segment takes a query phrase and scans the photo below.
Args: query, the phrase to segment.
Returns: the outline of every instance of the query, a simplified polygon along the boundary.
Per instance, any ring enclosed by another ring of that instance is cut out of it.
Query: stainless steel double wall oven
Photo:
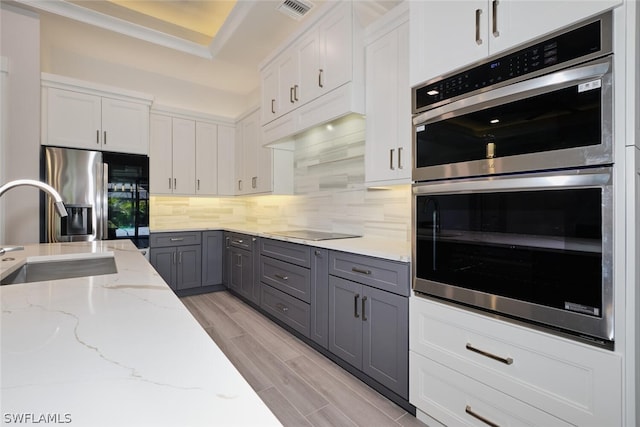
[[[435,297],[536,325],[607,347],[614,346],[612,256],[613,189],[612,185],[613,147],[612,120],[613,111],[612,16],[605,14],[481,63],[413,88],[414,135],[413,172],[413,287],[417,294]]]

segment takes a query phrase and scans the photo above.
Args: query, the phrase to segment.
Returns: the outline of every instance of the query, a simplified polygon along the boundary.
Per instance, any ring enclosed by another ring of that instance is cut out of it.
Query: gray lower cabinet
[[[409,278],[408,264],[331,251],[330,255],[329,280],[329,351],[363,372],[402,397],[408,400],[408,329],[409,325],[408,300]],[[399,280],[389,279],[396,276]]]
[[[169,285],[173,290],[181,290],[193,288],[201,286],[202,282],[202,263],[201,232],[172,233],[152,233],[150,244],[150,262],[162,277]]]
[[[223,249],[223,231],[203,231],[202,236],[202,286],[208,286],[219,285],[223,283],[222,271]]]
[[[257,240],[255,237],[236,233],[225,233],[224,237],[225,253],[224,284],[232,291],[256,304],[260,303],[260,288],[255,276],[257,270],[257,262],[258,258],[254,252],[254,247]]]

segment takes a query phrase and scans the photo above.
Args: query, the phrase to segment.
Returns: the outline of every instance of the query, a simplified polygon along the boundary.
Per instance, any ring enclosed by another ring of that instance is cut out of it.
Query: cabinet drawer
[[[261,255],[260,264],[260,275],[261,281],[267,284],[307,303],[310,303],[310,270],[306,268],[284,262]]]
[[[487,385],[576,425],[619,425],[621,421],[622,364],[620,356],[604,349],[600,349],[518,325],[490,318],[484,315],[419,297],[411,297],[410,302],[410,349],[415,352],[431,359]]]
[[[189,245],[197,245],[201,243],[201,234],[200,230],[195,232],[164,233],[152,233],[150,237],[150,247],[165,247]]]
[[[446,425],[484,426],[488,425],[509,426],[568,426],[572,425],[565,422],[508,395],[478,382],[426,357],[410,352],[410,359],[411,373],[410,402],[422,411]]]
[[[280,320],[308,338],[310,329],[310,305],[303,302],[265,284],[261,282],[261,301],[260,305],[263,310]]]
[[[256,239],[255,237],[243,234],[233,233],[225,233],[225,245],[247,250],[249,251],[253,251],[254,246]]]
[[[293,243],[270,239],[262,238],[260,241],[260,254],[266,256],[290,263],[309,268],[311,264],[311,249],[309,246]]]
[[[410,284],[409,263],[396,262],[383,259],[347,253],[333,251],[330,253],[329,270],[329,274],[368,285],[373,287],[405,296],[409,295]]]

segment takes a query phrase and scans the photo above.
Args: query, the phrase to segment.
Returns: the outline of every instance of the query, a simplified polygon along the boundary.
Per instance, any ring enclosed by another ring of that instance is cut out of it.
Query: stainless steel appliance
[[[551,169],[588,166],[612,163],[612,75],[611,14],[606,14],[509,53],[447,76],[426,83],[413,89],[414,156],[413,177],[416,181]]]
[[[149,248],[148,207],[148,156],[91,151],[53,147],[43,147],[44,180],[61,194],[68,216],[61,218],[54,214],[52,202],[48,201],[44,204],[43,226],[41,240],[47,242],[59,242],[88,241],[110,239],[131,239],[138,248]]]
[[[612,349],[615,337],[613,309],[613,168],[611,15],[603,15],[517,50],[442,79],[414,89],[416,131],[413,176],[413,288],[418,296],[433,297],[511,320],[519,321]]]

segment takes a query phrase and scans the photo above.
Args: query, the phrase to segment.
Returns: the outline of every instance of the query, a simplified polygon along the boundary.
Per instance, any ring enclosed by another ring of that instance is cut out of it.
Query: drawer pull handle
[[[183,238],[170,238],[170,241],[182,241],[185,239]]]
[[[367,298],[367,296],[363,296],[362,301],[361,312],[362,310],[362,319],[363,321],[367,321],[367,318],[365,312],[365,305]]]
[[[356,267],[352,267],[352,271],[358,273],[369,275],[371,275],[371,271],[369,270],[361,269]]]
[[[466,413],[491,427],[499,427],[499,425],[478,414],[472,410],[471,406],[467,405],[465,409]]]
[[[239,240],[233,240],[232,243],[237,244],[242,244],[245,242],[241,239]]]
[[[284,313],[286,313],[288,311],[288,307],[281,303],[277,303],[276,306],[277,309]]]
[[[274,276],[279,279],[284,280],[288,280],[288,276],[283,275],[279,274],[275,274]]]
[[[354,299],[354,316],[355,318],[359,318],[358,309],[358,302],[359,294],[355,294]]]
[[[474,347],[469,343],[466,344],[466,349],[490,358],[503,363],[507,365],[509,365],[513,364],[513,359],[510,357],[505,358],[500,356],[495,355],[491,353],[484,351]]]

